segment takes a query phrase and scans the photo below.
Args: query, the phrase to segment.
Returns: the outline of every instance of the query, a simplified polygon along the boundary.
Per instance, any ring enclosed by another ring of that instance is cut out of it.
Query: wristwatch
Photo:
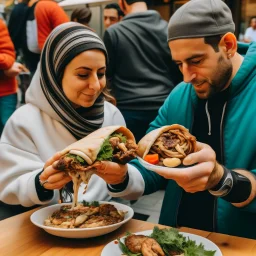
[[[231,190],[233,186],[233,177],[230,170],[223,166],[224,172],[223,178],[222,178],[220,182],[215,188],[208,190],[210,193],[211,194],[217,197],[223,197],[227,195]]]

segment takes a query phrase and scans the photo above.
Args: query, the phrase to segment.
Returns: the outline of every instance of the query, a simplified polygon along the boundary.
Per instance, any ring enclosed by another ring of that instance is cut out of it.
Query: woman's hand
[[[169,168],[168,171],[158,170],[157,173],[167,179],[171,179],[176,181],[178,185],[184,189],[187,192],[193,193],[210,189],[217,185],[223,175],[224,171],[222,166],[216,161],[216,155],[213,149],[209,145],[202,143],[198,142],[196,143],[197,151],[188,155],[183,161],[183,165],[191,165],[195,164],[194,166],[183,168]]]
[[[53,164],[59,160],[61,156],[61,155],[58,151],[54,156],[47,160],[47,161],[45,164],[44,169],[39,178],[40,182],[43,184],[44,188],[51,190],[57,189],[61,189],[64,186],[69,182],[71,181],[71,177],[65,172],[57,170],[53,168]]]
[[[100,161],[94,164],[94,166],[96,171],[94,172],[103,179],[104,179],[106,183],[111,184],[113,185],[118,184],[123,182],[126,176],[128,169],[128,168],[127,164],[123,165],[108,161]]]

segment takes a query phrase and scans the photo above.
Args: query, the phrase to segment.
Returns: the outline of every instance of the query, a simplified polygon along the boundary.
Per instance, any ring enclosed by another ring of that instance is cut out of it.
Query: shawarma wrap
[[[195,136],[191,135],[188,130],[184,126],[177,124],[172,125],[164,126],[160,128],[156,129],[152,131],[147,134],[139,141],[138,146],[137,154],[146,161],[152,164],[161,165],[159,166],[175,167],[181,164],[183,159],[189,154],[196,151],[196,140]]]
[[[54,166],[55,169],[67,172],[72,177],[74,193],[73,208],[77,203],[78,189],[82,181],[83,183],[88,184],[90,178],[95,172],[97,166],[101,165],[101,161],[112,161],[121,164],[125,164],[136,157],[137,144],[134,137],[130,130],[122,126],[108,126],[99,129],[80,140],[70,145],[61,152],[62,157],[60,159]]]

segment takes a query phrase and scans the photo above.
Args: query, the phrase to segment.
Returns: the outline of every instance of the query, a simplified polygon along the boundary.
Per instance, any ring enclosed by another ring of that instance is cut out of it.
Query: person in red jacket
[[[17,76],[24,68],[22,64],[15,62],[15,51],[14,46],[12,42],[7,28],[4,22],[0,18],[0,136],[4,126],[8,119],[16,109],[17,99],[17,82],[15,76]]]
[[[40,0],[37,4],[35,8],[35,16],[37,24],[38,40],[38,45],[40,50],[42,50],[44,44],[48,36],[54,28],[61,24],[69,21],[69,19],[67,15],[61,7],[55,2],[51,0]]]
[[[61,24],[70,21],[67,15],[64,11],[55,1],[51,0],[30,0],[29,3],[29,7],[27,13],[27,18],[23,28],[25,28],[24,33],[23,46],[24,60],[26,65],[30,71],[32,76],[33,76],[40,58],[41,51],[46,40],[48,36],[54,28]]]

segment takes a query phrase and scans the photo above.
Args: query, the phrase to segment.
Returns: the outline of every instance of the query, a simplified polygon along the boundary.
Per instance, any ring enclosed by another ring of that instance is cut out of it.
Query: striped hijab
[[[48,101],[58,116],[62,119],[63,123],[72,134],[78,139],[82,138],[101,127],[104,120],[104,98],[103,93],[98,97],[93,106],[86,108],[79,108],[79,111],[73,108],[71,103],[62,90],[62,80],[65,68],[70,61],[75,57],[86,50],[97,49],[101,50],[105,55],[107,61],[107,51],[102,41],[97,34],[87,27],[74,22],[69,22],[60,25],[53,30],[47,39],[41,55],[40,84],[45,95]]]

